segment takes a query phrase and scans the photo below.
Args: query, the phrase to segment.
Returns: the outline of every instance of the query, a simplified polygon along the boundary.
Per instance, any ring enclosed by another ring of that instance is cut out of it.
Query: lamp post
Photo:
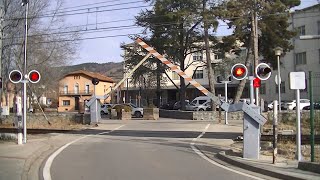
[[[278,94],[278,100],[279,112],[281,112],[281,85],[280,70],[280,57],[283,52],[283,49],[281,47],[277,47],[275,48],[274,49],[275,54],[277,57],[277,66],[278,70],[277,74]]]

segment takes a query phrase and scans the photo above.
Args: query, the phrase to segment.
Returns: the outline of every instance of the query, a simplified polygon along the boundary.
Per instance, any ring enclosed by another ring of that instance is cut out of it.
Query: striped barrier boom
[[[135,41],[150,53],[158,59],[164,64],[168,66],[171,70],[175,72],[180,76],[182,77],[204,94],[212,99],[214,103],[218,104],[216,105],[221,105],[221,102],[218,97],[215,96],[209,91],[196,81],[194,80],[190,77],[176,65],[175,65],[170,61],[164,57],[153,48],[151,47],[139,38]]]

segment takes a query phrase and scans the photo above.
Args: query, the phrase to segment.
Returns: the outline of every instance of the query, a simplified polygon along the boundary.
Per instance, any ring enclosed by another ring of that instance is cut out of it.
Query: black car
[[[174,104],[177,102],[175,101],[170,101],[166,103],[162,105],[161,105],[160,109],[173,110]]]
[[[314,103],[314,109],[316,110],[320,110],[320,103]],[[308,106],[303,107],[303,110],[310,110],[310,105]]]

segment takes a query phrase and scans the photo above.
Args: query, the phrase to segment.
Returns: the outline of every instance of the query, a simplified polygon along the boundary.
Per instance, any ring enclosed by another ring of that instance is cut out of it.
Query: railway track
[[[29,134],[41,134],[56,133],[60,133],[79,134],[86,134],[90,133],[90,130],[68,130],[48,129],[28,129],[27,132]],[[284,141],[288,141],[295,142],[296,140],[296,135],[283,135],[279,134],[278,136],[278,140],[279,142]],[[15,128],[0,128],[0,133],[17,133],[17,129]],[[301,138],[301,144],[310,144],[310,135],[302,135]],[[273,140],[273,135],[261,135],[261,141],[267,141],[272,142]],[[315,135],[315,144],[320,144],[320,135]]]

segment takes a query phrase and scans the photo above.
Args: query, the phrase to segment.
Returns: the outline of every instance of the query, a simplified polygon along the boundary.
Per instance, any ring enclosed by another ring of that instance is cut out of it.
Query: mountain
[[[71,72],[79,70],[84,70],[92,72],[96,72],[102,74],[111,78],[117,82],[123,78],[123,63],[121,62],[117,63],[113,62],[110,62],[106,63],[86,63],[75,65],[74,65],[59,67],[59,69],[62,68],[62,74],[64,75]]]

